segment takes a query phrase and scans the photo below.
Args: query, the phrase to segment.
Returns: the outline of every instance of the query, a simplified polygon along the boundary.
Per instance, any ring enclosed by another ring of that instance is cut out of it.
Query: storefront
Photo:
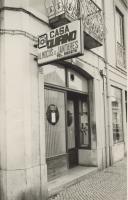
[[[46,145],[46,156],[48,171],[48,178],[51,179],[59,175],[64,172],[68,169],[73,167],[79,165],[79,149],[85,149],[85,150],[90,148],[90,127],[89,104],[89,86],[88,88],[89,77],[85,76],[80,72],[70,68],[59,65],[48,65],[44,67],[45,94],[45,123]]]
[[[90,168],[91,166],[103,169],[124,158],[126,154],[127,140],[127,132],[126,128],[127,114],[127,91],[126,82],[127,78],[126,67],[128,62],[126,53],[128,49],[127,44],[127,7],[119,1],[104,1],[103,8],[99,0],[94,2],[90,0],[78,1],[82,3],[79,7],[76,1],[64,1],[66,6],[66,14],[65,9],[60,12],[61,17],[57,16],[57,11],[60,7],[60,1],[47,1],[51,3],[47,6],[43,0],[33,1],[3,1],[0,4],[0,15],[2,20],[0,22],[0,127],[0,190],[2,193],[0,199],[16,200],[23,199],[47,199],[49,182],[57,177],[61,176],[66,172],[73,171],[73,168],[82,165]],[[43,53],[38,52],[38,44],[39,36],[43,36],[40,41],[44,49]],[[63,30],[60,26],[71,21],[74,25],[66,26],[65,31],[63,36]],[[51,42],[47,43],[44,37],[49,36],[49,31],[51,36]],[[120,36],[125,35],[124,39],[119,37],[116,42],[116,33]],[[79,12],[83,23],[76,22],[79,18]],[[46,44],[49,44],[47,54],[46,51]],[[124,42],[124,46],[120,46],[119,42]],[[52,54],[54,46],[56,55]],[[54,37],[56,45],[52,42]],[[107,27],[107,34],[105,30],[104,27]],[[49,60],[51,54],[53,59]],[[101,17],[104,12],[104,19]],[[57,39],[52,35],[57,35]],[[122,24],[125,26],[123,31]],[[56,32],[52,31],[56,28]],[[84,38],[84,42],[80,41]]]

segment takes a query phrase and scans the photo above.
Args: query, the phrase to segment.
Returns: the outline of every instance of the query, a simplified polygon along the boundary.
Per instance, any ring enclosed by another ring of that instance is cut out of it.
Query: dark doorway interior
[[[69,168],[70,168],[74,167],[78,165],[78,141],[79,125],[79,117],[78,100],[79,98],[77,97],[79,96],[74,93],[70,93],[69,95],[68,93],[67,104],[67,141],[68,154],[69,162]]]

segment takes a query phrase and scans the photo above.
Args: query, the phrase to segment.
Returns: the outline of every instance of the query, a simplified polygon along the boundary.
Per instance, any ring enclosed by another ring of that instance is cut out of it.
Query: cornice
[[[48,18],[44,15],[43,14],[41,15],[34,10],[30,8],[29,10],[29,8],[27,9],[20,7],[1,7],[0,10],[0,12],[5,11],[9,11],[22,12],[27,14],[35,18],[41,22],[46,23],[44,24],[48,24]]]

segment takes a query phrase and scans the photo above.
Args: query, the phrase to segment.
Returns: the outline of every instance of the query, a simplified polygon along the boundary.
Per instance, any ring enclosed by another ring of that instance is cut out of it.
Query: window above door
[[[74,70],[70,68],[67,68],[63,66],[58,64],[54,65],[52,64],[48,64],[50,65],[46,65],[43,70],[44,74],[44,80],[45,84],[52,85],[54,87],[61,87],[66,90],[73,90],[77,92],[88,93],[88,79],[80,73],[79,72]]]
[[[58,85],[64,87],[66,86],[66,81],[65,76],[66,78],[65,71],[65,70],[63,66],[57,65],[46,65],[43,70],[44,74],[44,82],[49,84]]]
[[[74,89],[79,91],[88,93],[88,83],[87,79],[78,73],[73,70],[69,69],[67,71],[67,84],[70,89]]]

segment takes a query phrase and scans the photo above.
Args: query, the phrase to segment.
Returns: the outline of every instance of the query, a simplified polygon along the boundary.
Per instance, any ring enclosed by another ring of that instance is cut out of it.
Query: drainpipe
[[[103,80],[103,99],[104,113],[104,117],[105,131],[105,164],[104,162],[102,163],[103,167],[102,165],[103,168],[106,167],[104,168],[108,167],[108,161],[107,163],[108,157],[107,148],[108,144],[107,140],[108,142],[107,132],[108,134],[107,127],[107,115],[106,104],[107,106],[106,101],[106,76],[103,71],[104,70],[100,70],[100,74]],[[103,153],[102,155],[102,162],[103,160]]]
[[[103,11],[104,27],[104,48],[105,64],[106,78],[106,88],[104,83],[104,90],[105,90],[107,91],[104,94],[104,104],[105,120],[105,140],[106,150],[105,148],[106,154],[106,167],[110,166],[111,164],[112,166],[112,154],[111,137],[111,128],[110,124],[111,126],[110,117],[110,90],[109,86],[110,86],[109,76],[108,63],[107,46],[107,42],[106,37],[107,37],[106,30],[106,19],[107,15],[106,17],[105,4],[105,0],[102,0]],[[103,84],[104,82],[105,80],[103,80]],[[103,78],[104,79],[104,75]],[[106,96],[105,94],[106,93]]]

